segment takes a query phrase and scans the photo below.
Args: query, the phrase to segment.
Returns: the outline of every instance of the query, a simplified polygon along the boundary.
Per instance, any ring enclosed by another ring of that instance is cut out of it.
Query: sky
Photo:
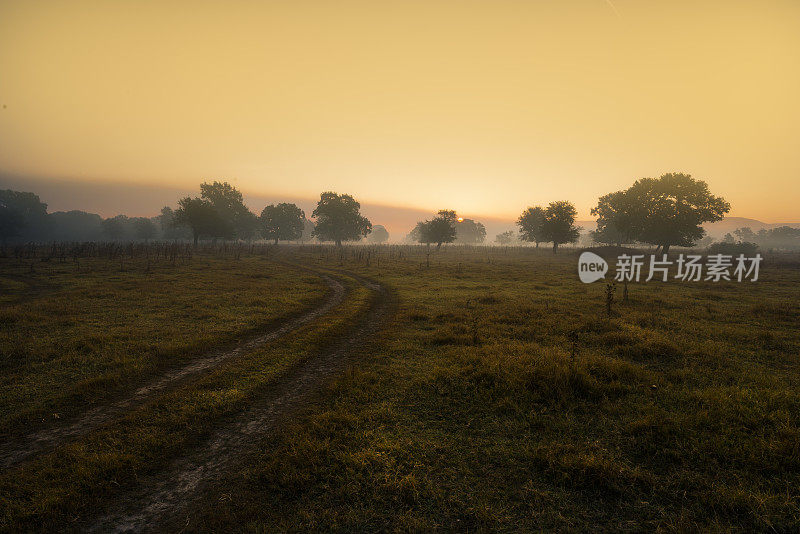
[[[712,191],[732,202],[731,214],[775,223],[800,221],[800,1],[499,0],[240,1],[40,2],[0,0],[0,173],[40,188],[66,181],[83,184],[88,206],[93,188],[128,187],[196,191],[201,181],[227,180],[251,197],[313,199],[326,189],[351,194],[364,203],[431,212],[444,207],[477,217],[514,218],[527,206],[570,199],[584,220],[600,195],[627,187],[637,178],[681,171],[707,181]],[[151,214],[155,214],[163,204],[154,199]]]

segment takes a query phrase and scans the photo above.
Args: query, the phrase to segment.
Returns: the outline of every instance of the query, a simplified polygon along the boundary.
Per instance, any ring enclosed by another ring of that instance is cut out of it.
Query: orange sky
[[[431,209],[444,207],[475,214],[512,218],[528,205],[559,199],[572,199],[584,219],[600,194],[626,187],[636,178],[681,170],[703,179],[733,204],[732,214],[773,222],[800,221],[800,2],[591,0],[391,1],[161,2],[0,1],[0,172],[193,188],[203,180],[227,179],[247,193],[311,198],[328,189],[351,193],[364,202]]]

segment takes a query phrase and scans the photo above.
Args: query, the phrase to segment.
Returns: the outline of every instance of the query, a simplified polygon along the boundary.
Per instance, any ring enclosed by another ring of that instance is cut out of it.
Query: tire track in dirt
[[[159,396],[180,386],[227,361],[238,357],[279,338],[319,318],[343,302],[346,291],[341,282],[333,277],[301,266],[293,266],[300,269],[308,271],[321,277],[330,291],[324,302],[315,308],[294,319],[289,320],[277,328],[247,339],[233,348],[217,349],[191,361],[182,367],[171,370],[135,390],[132,394],[114,402],[93,408],[76,419],[22,436],[0,445],[0,469],[9,469],[38,453],[50,450],[69,440],[86,434],[112,421],[120,418],[132,410]]]
[[[354,278],[374,292],[370,306],[348,333],[340,336],[331,347],[302,361],[270,387],[253,405],[230,423],[223,425],[207,442],[184,457],[177,459],[167,468],[158,474],[142,479],[136,489],[118,497],[103,516],[85,525],[90,532],[133,532],[169,530],[167,526],[185,522],[191,511],[192,505],[201,501],[203,487],[222,478],[234,468],[268,436],[278,428],[280,422],[303,407],[327,380],[339,374],[358,356],[368,351],[393,310],[393,298],[382,285],[351,273],[343,273]]]

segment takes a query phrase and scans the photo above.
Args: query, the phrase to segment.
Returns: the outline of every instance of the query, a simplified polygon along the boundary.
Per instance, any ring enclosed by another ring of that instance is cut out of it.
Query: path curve
[[[279,327],[246,339],[232,349],[217,349],[189,362],[184,366],[166,372],[122,399],[92,409],[75,419],[31,433],[0,445],[0,468],[9,469],[38,453],[50,450],[71,439],[85,434],[121,417],[152,399],[185,383],[205,372],[279,338],[315,320],[343,302],[346,290],[340,281],[328,275],[299,266],[294,267],[311,272],[321,277],[330,291],[325,300],[317,307],[294,319],[290,319]]]
[[[207,484],[218,480],[242,461],[243,457],[257,448],[258,444],[278,428],[280,422],[303,406],[325,381],[340,373],[358,355],[367,353],[393,308],[391,295],[382,285],[352,273],[343,273],[354,278],[374,292],[372,302],[359,321],[349,332],[338,339],[333,346],[303,361],[275,384],[257,401],[231,423],[223,426],[203,445],[187,456],[176,460],[162,472],[139,481],[137,489],[117,498],[110,511],[87,525],[90,532],[132,532],[157,531],[169,524],[185,523],[191,512],[193,504],[202,498],[200,490]]]

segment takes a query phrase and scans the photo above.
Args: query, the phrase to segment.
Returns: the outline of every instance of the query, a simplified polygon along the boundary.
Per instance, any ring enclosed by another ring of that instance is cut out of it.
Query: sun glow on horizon
[[[0,3],[0,173],[196,188],[199,182],[221,178],[252,194],[313,198],[326,189],[350,193],[363,202],[428,210],[459,208],[464,213],[509,217],[530,205],[570,199],[585,219],[600,195],[627,187],[638,178],[682,171],[707,181],[712,191],[732,202],[732,214],[772,221],[800,220],[800,162],[795,145],[800,133],[800,32],[800,3],[774,1],[768,5],[715,1],[684,3],[573,0],[561,3],[344,1],[335,5],[309,1],[199,4],[173,0],[129,8],[121,4],[95,1]]]

